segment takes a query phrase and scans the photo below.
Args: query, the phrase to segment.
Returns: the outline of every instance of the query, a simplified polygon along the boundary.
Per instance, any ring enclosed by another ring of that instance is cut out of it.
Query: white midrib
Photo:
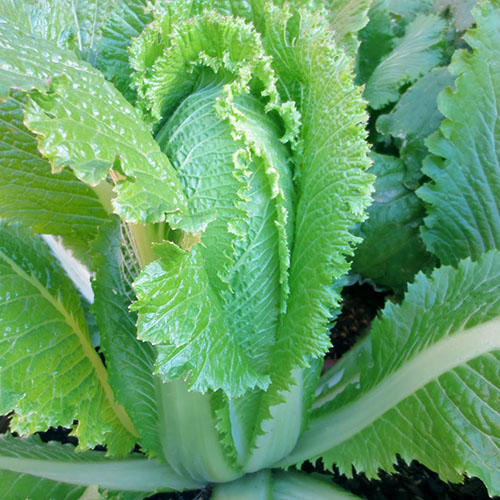
[[[178,475],[166,464],[147,459],[136,459],[119,461],[103,460],[93,462],[80,460],[72,462],[47,458],[27,458],[4,456],[0,455],[0,470],[7,470],[13,472],[64,483],[85,486],[97,484],[101,487],[112,490],[131,491],[152,491],[166,488],[175,490],[192,489],[198,489],[204,484]]]
[[[56,309],[77,337],[82,347],[83,352],[90,362],[110,405],[120,422],[128,432],[137,437],[138,435],[128,415],[123,407],[117,403],[112,390],[108,382],[108,377],[107,372],[97,353],[91,343],[89,335],[84,331],[72,315],[59,300],[52,296],[46,287],[32,275],[27,274],[18,264],[0,251],[0,258],[8,264],[16,274],[36,288],[42,297],[49,302],[54,309]]]
[[[284,460],[277,465],[287,466],[321,454],[351,438],[375,422],[378,418],[423,387],[443,374],[475,358],[495,349],[500,349],[500,316],[492,320],[444,338],[421,352],[390,375],[357,400],[335,411],[312,420],[309,427],[299,441],[294,451]]]

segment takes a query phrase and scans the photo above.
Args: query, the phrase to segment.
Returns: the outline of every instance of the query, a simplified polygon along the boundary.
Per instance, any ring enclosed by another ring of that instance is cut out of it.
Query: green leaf
[[[134,285],[138,299],[132,309],[139,311],[138,332],[139,338],[160,346],[158,350],[157,370],[165,380],[176,378],[186,371],[190,372],[189,384],[191,389],[204,392],[209,388],[215,389],[222,388],[227,394],[240,395],[250,388],[257,386],[264,388],[269,384],[268,376],[256,370],[248,352],[235,335],[227,335],[227,320],[223,314],[222,305],[214,291],[210,286],[199,247],[195,247],[191,252],[183,250],[172,243],[167,242],[155,248],[160,259],[147,266]]]
[[[0,228],[0,330],[1,387],[9,393],[17,395],[14,407],[0,407],[0,414],[15,409],[16,413],[11,422],[11,429],[22,434],[31,433],[58,425],[71,427],[75,417],[80,421],[73,433],[78,437],[81,449],[93,447],[98,444],[107,444],[111,454],[124,454],[129,452],[135,441],[135,431],[124,409],[116,402],[104,367],[91,342],[78,296],[73,286],[40,238],[30,236],[29,232],[2,224]]]
[[[443,116],[437,108],[437,96],[444,88],[453,86],[456,77],[452,76],[446,67],[439,67],[433,69],[412,85],[401,97],[390,113],[379,116],[377,120],[377,129],[383,134],[391,135],[406,142],[417,139],[423,139],[436,130],[441,123]]]
[[[135,455],[122,460],[114,460],[107,457],[101,452],[91,452],[77,453],[72,445],[62,445],[56,442],[42,443],[37,436],[21,439],[8,435],[0,437],[0,493],[3,498],[11,500],[28,500],[94,499],[109,498],[127,500],[138,500],[157,491],[173,490],[196,489],[203,485],[198,482],[183,478],[177,474],[167,465]],[[104,489],[100,497],[97,485]]]
[[[408,171],[405,180],[405,185],[413,190],[422,185],[422,163],[428,154],[428,150],[424,143],[424,139],[438,128],[444,116],[438,111],[437,98],[440,91],[449,86],[453,86],[455,79],[444,66],[433,69],[412,85],[402,96],[391,112],[380,116],[376,122],[377,129],[380,133],[392,136],[401,140],[400,155],[405,164]]]
[[[318,408],[296,449],[283,463],[288,464],[321,455],[326,464],[335,462],[343,473],[351,474],[351,466],[373,478],[380,467],[390,471],[397,453],[408,463],[415,459],[437,472],[444,480],[460,482],[464,473],[481,478],[492,495],[500,493],[500,482],[497,470],[500,447],[500,341],[500,252],[493,251],[486,254],[475,264],[469,260],[461,261],[457,269],[445,267],[436,270],[429,279],[420,273],[410,286],[401,305],[388,304],[381,315],[372,325],[369,349],[363,349],[360,380],[349,385],[341,392],[334,386],[330,401]]]
[[[338,43],[343,45],[346,51],[350,56],[354,56],[358,48],[359,44],[357,34],[368,22],[368,10],[371,4],[372,0],[327,0],[327,7],[329,14],[330,22],[334,32],[334,38]]]
[[[477,3],[478,0],[434,0],[434,9],[439,12],[445,11],[449,8],[454,19],[455,28],[459,31],[463,31],[471,27],[474,22],[474,18],[471,12],[473,8]]]
[[[4,102],[0,101],[0,174],[3,180],[0,186],[0,217],[10,221],[21,222],[39,233],[60,235],[80,248],[88,248],[88,242],[95,238],[99,226],[107,222],[108,218],[107,214],[93,190],[75,178],[71,172],[63,171],[57,174],[52,174],[50,164],[41,157],[37,149],[36,138],[26,128],[23,123],[23,108],[26,98],[17,93]]]
[[[136,54],[145,54],[156,49],[156,45],[150,47],[151,40],[166,40],[168,44],[153,65],[144,93],[155,115],[165,114],[168,118],[155,138],[177,169],[186,193],[190,214],[213,220],[201,236],[201,243],[189,253],[167,243],[162,261],[147,268],[137,282],[140,337],[160,345],[158,369],[166,380],[187,373],[192,388],[202,391],[221,388],[233,398],[255,387],[266,388],[270,380],[270,350],[274,343],[280,311],[284,310],[288,291],[289,242],[293,226],[292,211],[293,191],[288,149],[282,144],[289,139],[291,124],[285,120],[294,117],[292,103],[281,104],[275,86],[275,78],[260,40],[252,26],[239,19],[209,11],[177,24],[169,38],[161,29],[183,13],[169,11],[164,19],[147,29],[143,39],[137,41]],[[259,80],[260,93],[268,101],[265,105],[249,93],[250,75]],[[197,68],[195,78],[187,68],[192,65]],[[213,45],[214,38],[221,44]]]
[[[395,43],[395,25],[392,21],[389,11],[389,0],[373,0],[370,6],[368,13],[369,22],[359,33],[360,45],[356,54],[356,71],[358,83],[366,83],[373,72],[384,56],[390,53]]]
[[[364,95],[373,109],[380,109],[390,103],[398,100],[400,88],[404,85],[413,82],[426,73],[441,62],[441,50],[437,45],[440,41],[446,23],[437,16],[432,15],[418,15],[407,27],[404,35],[397,43],[391,52],[383,58],[368,79]]]
[[[452,74],[457,75],[456,90],[446,89],[439,95],[439,108],[445,118],[438,132],[429,137],[426,143],[433,156],[424,164],[424,173],[433,180],[416,192],[428,204],[423,237],[428,248],[444,263],[455,263],[461,258],[469,256],[476,260],[484,251],[500,247],[500,177],[498,137],[500,126],[498,117],[500,97],[500,41],[497,35],[500,25],[500,2],[480,2],[474,12],[478,26],[466,34],[465,39],[472,48],[472,52],[462,50],[455,54],[449,69]]]
[[[426,251],[419,232],[425,213],[423,204],[415,194],[404,185],[405,171],[403,162],[394,157],[372,153],[374,164],[370,171],[376,175],[374,201],[368,210],[368,220],[360,224],[359,235],[364,239],[356,250],[353,262],[353,271],[373,280],[377,284],[402,290],[418,271],[432,266],[434,258]]]
[[[3,17],[23,29],[24,33],[35,37],[54,41],[59,47],[75,51],[80,57],[92,61],[96,44],[100,37],[102,24],[109,15],[110,9],[118,0],[26,0],[20,3],[13,0],[0,0],[0,9]]]
[[[99,237],[92,245],[96,275],[93,282],[94,300],[92,307],[100,332],[100,347],[105,356],[110,385],[112,386],[118,402],[125,407],[139,435],[138,440],[144,450],[153,456],[161,457],[163,453],[160,440],[161,429],[169,424],[161,422],[159,405],[161,401],[159,387],[160,383],[153,375],[155,353],[153,347],[148,343],[139,341],[136,337],[136,315],[129,311],[130,298],[122,272],[123,260],[121,235],[119,221],[115,220],[110,224],[102,229]]]
[[[31,99],[27,107],[25,121],[29,129],[39,135],[39,149],[49,160],[56,171],[67,165],[71,166],[79,178],[94,185],[105,179],[111,166],[128,177],[117,185],[118,196],[114,201],[115,210],[127,220],[139,222],[157,222],[186,210],[184,195],[178,179],[169,161],[160,150],[140,116],[111,84],[103,79],[102,75],[85,63],[77,60],[71,53],[59,49],[51,43],[26,37],[8,23],[0,21],[2,53],[0,60],[0,93],[6,94],[9,88],[15,86],[23,90],[40,89],[31,93]],[[180,213],[175,218],[176,226],[194,232],[200,229],[200,225],[194,227],[190,216],[184,219]]]
[[[330,317],[329,311],[340,298],[331,292],[331,283],[350,269],[345,256],[352,254],[352,248],[357,239],[349,231],[350,227],[364,218],[374,177],[364,171],[369,165],[363,123],[367,120],[359,88],[353,84],[352,60],[343,54],[331,41],[327,28],[319,16],[300,10],[292,15],[290,11],[272,8],[269,13],[269,21],[264,37],[264,46],[273,57],[280,92],[291,97],[296,103],[302,117],[300,137],[294,151],[297,192],[294,245],[291,257],[290,276],[290,295],[278,337],[274,363],[283,375],[298,366],[305,367],[309,365],[311,358],[321,357],[329,346],[327,327]]]
[[[147,0],[118,0],[117,5],[109,18],[103,26],[101,38],[97,47],[97,57],[96,64],[108,80],[112,81],[116,88],[131,102],[135,101],[136,94],[131,85],[131,68],[129,64],[129,48],[132,38],[139,36],[146,25],[152,21],[152,15],[146,11]]]

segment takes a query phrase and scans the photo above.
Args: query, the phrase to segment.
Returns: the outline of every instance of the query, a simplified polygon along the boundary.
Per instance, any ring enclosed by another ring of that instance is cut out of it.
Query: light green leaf
[[[438,104],[445,118],[438,132],[429,137],[426,143],[433,156],[424,164],[424,173],[433,180],[416,192],[428,204],[423,237],[428,248],[444,263],[454,263],[467,256],[477,259],[483,252],[500,246],[500,148],[498,144],[500,129],[499,111],[500,93],[500,41],[498,34],[500,27],[500,4],[498,0],[490,2],[481,2],[474,12],[478,26],[466,34],[465,39],[472,48],[472,52],[463,50],[456,53],[449,68],[452,74],[457,75],[456,90],[446,89],[440,94]]]
[[[367,82],[364,95],[373,109],[380,109],[390,103],[398,100],[400,88],[404,85],[413,82],[441,62],[441,50],[437,45],[440,41],[445,25],[445,21],[435,15],[430,15],[419,15],[407,27],[404,36],[397,43],[393,49],[378,65],[374,70]]]
[[[296,449],[283,463],[289,464],[320,455],[326,463],[336,463],[343,472],[350,474],[352,465],[372,478],[380,468],[391,471],[396,453],[409,463],[414,458],[437,472],[444,480],[458,482],[464,473],[481,478],[492,495],[499,494],[498,458],[500,450],[500,306],[500,252],[494,251],[485,254],[476,264],[469,260],[461,261],[457,269],[446,267],[438,268],[429,279],[421,273],[409,288],[402,305],[387,304],[381,318],[373,322],[370,336],[371,349],[362,349],[361,376],[341,392],[333,385],[330,401],[318,408]]]
[[[331,283],[350,269],[345,256],[352,254],[352,247],[357,240],[349,231],[350,226],[366,217],[364,211],[369,202],[373,177],[363,171],[369,166],[363,124],[366,117],[359,89],[353,83],[352,60],[339,51],[331,41],[326,27],[319,16],[300,10],[292,15],[290,11],[272,8],[269,13],[269,21],[264,37],[264,45],[273,57],[280,92],[293,98],[302,116],[302,123],[299,141],[294,150],[297,190],[294,245],[291,257],[290,276],[290,295],[279,333],[274,362],[283,374],[298,366],[308,366],[312,358],[322,356],[329,346],[327,327],[330,318],[329,311],[340,298],[331,292]]]
[[[282,144],[291,138],[294,107],[291,103],[281,104],[275,85],[275,77],[257,34],[252,26],[239,19],[207,11],[187,21],[182,20],[182,9],[172,4],[164,19],[148,28],[136,46],[136,65],[140,67],[139,55],[153,57],[157,47],[149,45],[153,39],[167,45],[153,64],[143,93],[157,118],[164,112],[168,118],[155,138],[177,169],[186,194],[190,213],[194,216],[213,220],[201,236],[201,243],[188,253],[168,244],[163,247],[172,255],[146,269],[137,282],[140,337],[160,345],[158,370],[167,379],[191,372],[190,382],[195,390],[222,389],[233,398],[254,387],[267,388],[271,372],[270,351],[274,343],[280,314],[285,308],[288,289],[289,244],[293,226],[292,212],[293,191],[288,148]],[[261,94],[268,102],[264,104],[250,94],[250,75],[262,84]],[[173,19],[181,18],[169,37],[165,32]],[[213,39],[220,40],[220,45],[213,45]],[[156,311],[162,318],[161,322],[156,319]],[[196,68],[193,74],[189,70],[190,65]]]
[[[351,62],[332,45],[326,26],[319,17],[300,9],[293,17],[288,9],[270,8],[267,17],[268,24],[264,36],[264,46],[273,57],[280,93],[295,100],[302,115],[301,135],[295,151],[296,182],[299,195],[295,221],[295,245],[291,256],[290,295],[274,349],[272,384],[266,393],[254,395],[250,405],[235,401],[233,422],[241,426],[250,454],[245,470],[254,471],[274,463],[279,457],[287,454],[300,433],[308,415],[306,403],[312,389],[307,371],[296,367],[314,364],[313,357],[321,357],[328,345],[327,326],[329,319],[329,309],[339,298],[331,292],[331,282],[349,268],[344,256],[350,253],[354,238],[348,231],[349,226],[363,218],[363,210],[368,202],[372,178],[363,172],[369,163],[361,124],[365,118],[362,100],[352,81]],[[257,416],[253,423],[246,422],[244,413],[249,409]],[[280,424],[286,415],[294,415],[287,427]]]
[[[232,481],[243,474],[221,442],[217,419],[215,412],[217,408],[216,399],[221,393],[212,393],[202,394],[188,390],[188,384],[181,380],[176,380],[172,382],[161,384],[159,389],[162,402],[161,410],[163,425],[160,434],[161,444],[163,448],[163,454],[168,463],[182,476],[190,477],[199,483],[208,482],[225,482]]]
[[[87,60],[92,60],[96,44],[100,37],[102,24],[109,15],[110,9],[118,0],[25,0],[21,3],[14,0],[0,0],[0,10],[3,17],[23,29],[24,33],[35,37],[54,41],[59,47],[70,50],[74,50],[79,56]]]
[[[67,165],[71,166],[79,178],[94,185],[105,179],[111,166],[115,171],[115,180],[121,171],[128,178],[117,185],[118,196],[114,201],[115,208],[121,216],[131,221],[150,222],[160,221],[186,209],[183,192],[174,170],[142,121],[140,115],[102,75],[85,63],[77,60],[71,53],[59,49],[51,43],[26,37],[5,22],[0,21],[1,47],[0,91],[5,95],[9,88],[15,86],[23,90],[40,89],[32,92],[25,119],[29,129],[39,135],[39,148],[57,171]],[[181,213],[174,218],[177,226],[193,232],[200,229],[199,225],[194,227],[191,217],[183,218]]]
[[[402,290],[418,271],[432,266],[434,258],[426,251],[419,232],[425,213],[423,204],[413,192],[404,186],[406,172],[402,161],[394,157],[372,153],[374,164],[370,172],[376,175],[374,201],[368,210],[368,220],[362,223],[359,229],[359,235],[364,239],[356,250],[353,262],[353,271],[373,280],[377,284],[391,287]]]
[[[77,247],[87,249],[88,243],[96,236],[99,226],[107,222],[108,218],[106,212],[93,191],[67,171],[63,171],[57,174],[52,174],[50,164],[41,157],[37,149],[36,138],[26,128],[23,123],[23,108],[26,98],[18,93],[4,102],[0,101],[0,174],[3,180],[0,186],[0,218],[23,223],[39,233],[60,235]]]
[[[202,483],[183,478],[177,474],[167,465],[135,455],[122,460],[114,460],[107,457],[101,452],[92,452],[76,453],[73,446],[60,444],[55,442],[43,443],[36,437],[21,439],[8,435],[0,438],[0,493],[3,498],[11,500],[59,500],[63,499],[80,500],[108,498],[127,500],[138,500],[157,491],[195,489],[201,487]],[[101,497],[96,485],[104,489]]]
[[[161,258],[147,266],[134,285],[139,300],[132,307],[139,312],[138,337],[159,346],[156,369],[165,380],[176,378],[186,371],[191,373],[189,384],[192,389],[203,392],[210,388],[215,389],[222,388],[227,394],[240,395],[250,388],[257,386],[266,388],[269,383],[269,376],[256,369],[252,363],[249,350],[235,334],[228,335],[228,321],[223,314],[222,305],[209,283],[199,245],[190,252],[181,249],[173,243],[167,242],[155,248]]]
[[[15,409],[16,413],[11,422],[11,430],[24,434],[44,430],[50,426],[71,427],[75,418],[80,420],[74,432],[82,449],[91,448],[98,444],[107,444],[111,454],[124,454],[129,452],[135,441],[135,431],[126,412],[115,400],[106,371],[91,342],[78,296],[73,286],[40,238],[30,236],[28,232],[3,224],[0,228],[0,349],[1,368],[0,373],[2,391],[17,395],[15,407],[1,407],[0,414]]]
[[[373,0],[328,0],[326,6],[329,12],[330,22],[334,32],[334,38],[338,43],[343,45],[346,51],[350,56],[354,56],[359,45],[357,34],[368,22],[368,10]]]

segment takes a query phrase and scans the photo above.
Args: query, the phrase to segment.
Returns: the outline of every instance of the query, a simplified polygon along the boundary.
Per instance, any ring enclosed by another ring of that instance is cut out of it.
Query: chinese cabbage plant
[[[144,498],[157,491],[180,491],[212,485],[212,498],[335,499],[354,498],[322,477],[290,471],[289,467],[317,457],[350,475],[352,466],[374,477],[380,467],[391,471],[397,453],[405,460],[417,459],[450,481],[461,481],[463,474],[480,476],[491,494],[500,494],[500,190],[498,103],[500,99],[500,2],[482,0],[468,17],[443,2],[422,2],[421,12],[397,2],[344,1],[184,0],[26,1],[0,0],[0,401],[0,414],[12,413],[9,434],[0,439],[0,495],[10,499]],[[320,378],[322,358],[329,347],[328,325],[340,302],[339,285],[353,263],[356,272],[397,291],[408,288],[400,304],[389,303],[372,326],[370,335]],[[71,427],[79,446],[42,443],[35,434],[52,426]],[[417,244],[413,252],[384,253],[386,231],[398,238],[398,226]],[[427,135],[410,127],[419,96],[425,96]],[[368,154],[366,98],[379,129],[368,128],[375,152]],[[375,201],[366,220],[375,177]]]

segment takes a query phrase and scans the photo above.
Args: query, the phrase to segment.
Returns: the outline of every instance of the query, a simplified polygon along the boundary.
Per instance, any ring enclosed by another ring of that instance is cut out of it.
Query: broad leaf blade
[[[70,50],[74,50],[80,57],[92,61],[97,41],[100,37],[102,23],[109,16],[110,8],[115,4],[117,0],[27,0],[20,3],[13,0],[0,0],[0,8],[2,16],[23,29],[24,33],[29,34],[35,37],[54,41],[59,47]]]
[[[425,213],[423,204],[414,193],[404,185],[406,171],[401,160],[394,157],[372,153],[374,164],[370,171],[378,177],[375,183],[374,203],[368,208],[368,220],[360,224],[359,235],[364,239],[356,250],[353,262],[353,270],[381,285],[392,287],[399,290],[403,289],[418,271],[432,266],[433,258],[426,250],[419,232]]]
[[[201,228],[192,226],[191,218],[183,219],[187,208],[181,186],[173,168],[154,140],[139,114],[109,82],[105,81],[101,74],[84,62],[78,61],[72,53],[59,49],[52,43],[27,37],[5,21],[0,20],[1,48],[0,94],[5,95],[12,86],[26,91],[35,88],[40,90],[31,92],[31,99],[26,112],[26,125],[39,136],[39,149],[49,160],[56,171],[69,164],[81,180],[94,185],[105,179],[111,167],[118,170],[128,178],[117,185],[118,196],[114,201],[115,208],[120,215],[128,220],[140,222],[157,222],[175,214],[177,225],[192,232]]]
[[[16,94],[4,102],[0,102],[0,171],[3,181],[0,187],[0,217],[32,227],[37,233],[61,235],[78,248],[88,248],[88,242],[95,238],[99,226],[107,222],[108,216],[96,195],[92,190],[67,171],[56,174],[51,173],[50,164],[41,157],[37,149],[36,137],[23,125],[23,109],[26,98],[20,94]]]
[[[129,452],[135,441],[135,431],[124,409],[116,403],[105,369],[91,342],[78,296],[73,286],[40,238],[30,236],[28,232],[4,224],[0,228],[0,296],[0,333],[1,389],[15,396],[15,407],[7,406],[2,396],[1,414],[15,409],[16,413],[10,427],[23,435],[59,425],[71,427],[75,417],[80,421],[75,431],[82,449],[105,443],[113,454],[124,454]]]
[[[428,248],[444,263],[455,263],[461,258],[469,256],[476,260],[483,251],[500,247],[500,149],[498,142],[500,127],[499,113],[500,91],[500,41],[498,34],[500,27],[500,2],[480,2],[474,12],[477,22],[477,28],[468,32],[465,38],[473,50],[469,52],[463,50],[456,53],[449,68],[451,73],[457,75],[455,92],[448,88],[439,95],[439,108],[445,118],[439,130],[427,140],[426,144],[433,155],[424,166],[424,173],[433,180],[416,192],[428,204],[423,237]]]
[[[441,61],[441,49],[437,47],[446,23],[436,15],[419,15],[407,26],[405,34],[390,53],[384,58],[374,70],[367,82],[364,94],[373,109],[379,109],[390,103],[398,100],[400,88],[405,84],[411,83],[427,72]]]
[[[351,465],[371,476],[376,476],[379,467],[390,471],[397,453],[407,461],[416,459],[439,473],[444,480],[459,482],[464,473],[480,477],[493,495],[500,493],[500,484],[497,470],[500,445],[500,327],[500,252],[493,251],[486,254],[475,264],[469,260],[461,261],[457,269],[445,267],[436,270],[430,279],[421,274],[409,288],[402,305],[387,305],[382,316],[373,323],[371,334],[371,349],[364,349],[360,381],[348,386],[339,394],[334,386],[331,401],[320,407],[296,449],[286,461],[290,463],[320,454],[327,463],[335,462],[344,473],[351,474]]]
[[[131,103],[135,100],[136,93],[131,84],[131,68],[129,64],[129,48],[132,38],[140,35],[146,24],[152,21],[152,15],[146,12],[147,0],[118,0],[117,4],[110,17],[104,25],[102,31],[102,37],[97,47],[98,54],[96,64],[108,80],[114,84]]]

